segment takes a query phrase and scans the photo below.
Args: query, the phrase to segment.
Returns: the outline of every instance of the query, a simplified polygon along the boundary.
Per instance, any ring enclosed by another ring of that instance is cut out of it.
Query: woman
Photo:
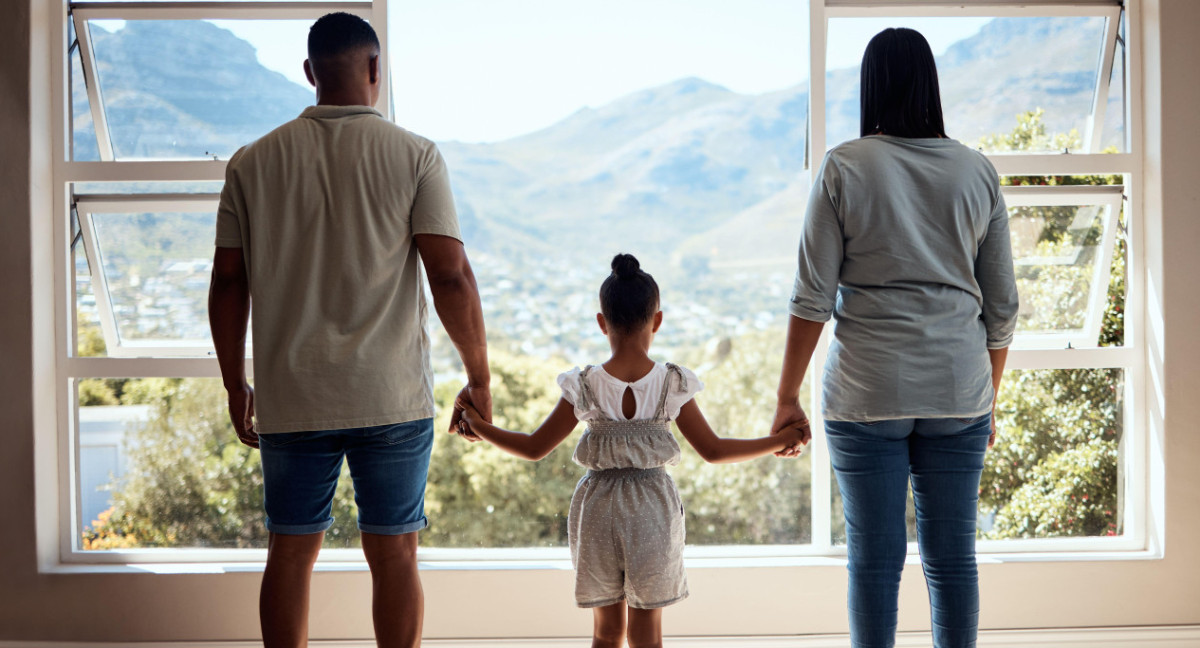
[[[804,223],[774,430],[806,417],[797,396],[825,320],[836,319],[823,385],[825,431],[843,502],[849,558],[849,617],[854,648],[894,645],[899,583],[906,552],[905,503],[910,479],[916,505],[918,544],[930,594],[934,646],[941,648],[974,646],[978,622],[978,581],[974,550],[978,488],[986,450],[994,441],[993,405],[1016,322],[1017,303],[1006,210],[996,172],[984,156],[945,136],[936,69],[927,40],[911,29],[887,29],[871,39],[861,66],[861,137],[830,150],[818,174]],[[798,454],[798,445],[780,454]]]

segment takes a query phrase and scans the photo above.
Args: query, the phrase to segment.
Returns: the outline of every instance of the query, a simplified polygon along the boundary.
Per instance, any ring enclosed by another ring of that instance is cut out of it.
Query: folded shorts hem
[[[422,530],[428,526],[428,520],[424,515],[418,520],[402,524],[394,525],[375,525],[359,523],[358,527],[361,532],[379,535],[401,535]]]
[[[666,607],[679,602],[687,598],[689,595],[689,591],[684,591],[682,594],[676,597],[665,601],[652,603],[643,603],[630,601],[628,606],[638,609],[656,609]]]
[[[332,518],[321,522],[309,524],[290,525],[274,523],[269,519],[266,522],[266,527],[269,532],[281,535],[308,535],[323,532],[332,526],[334,521]]]
[[[577,601],[577,607],[582,608],[594,608],[603,607],[620,602],[624,600],[624,596],[618,596],[620,597],[597,600],[587,601]]]

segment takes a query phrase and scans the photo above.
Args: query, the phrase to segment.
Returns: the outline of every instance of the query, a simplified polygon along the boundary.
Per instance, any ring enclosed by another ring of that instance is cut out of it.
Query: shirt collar
[[[373,114],[380,117],[384,117],[381,113],[372,107],[355,105],[351,106],[329,105],[314,105],[306,108],[300,115],[301,118],[326,119],[332,119],[361,114]]]

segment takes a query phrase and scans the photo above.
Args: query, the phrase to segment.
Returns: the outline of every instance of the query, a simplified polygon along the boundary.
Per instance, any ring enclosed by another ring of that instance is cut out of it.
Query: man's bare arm
[[[463,244],[452,237],[430,234],[417,234],[414,239],[423,263],[433,296],[435,308],[442,323],[459,354],[467,374],[467,383],[458,398],[468,400],[486,420],[491,421],[490,370],[488,364],[486,334],[477,284]],[[459,431],[462,408],[456,404],[450,423],[450,432]]]
[[[208,306],[210,326],[224,385],[229,395],[230,417],[235,431],[242,442],[252,447],[259,447],[253,423],[253,391],[246,380],[245,363],[245,346],[250,306],[250,286],[241,248],[228,248],[218,247],[215,252]]]

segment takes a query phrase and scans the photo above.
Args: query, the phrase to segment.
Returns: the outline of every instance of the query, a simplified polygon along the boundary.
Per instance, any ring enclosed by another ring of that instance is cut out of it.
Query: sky
[[[799,84],[808,78],[808,3],[784,0],[658,0],[444,0],[416,3],[393,1],[389,8],[393,91],[397,123],[437,141],[500,141],[545,127],[584,107],[598,107],[635,91],[694,75],[747,95],[777,90]],[[857,66],[868,39],[886,26],[912,26],[926,35],[936,56],[953,43],[976,33],[988,18],[896,19],[832,19],[827,54],[828,69]],[[307,21],[220,21],[212,21],[254,45],[261,64],[307,87],[302,70]],[[122,26],[118,20],[100,25],[111,30]]]

